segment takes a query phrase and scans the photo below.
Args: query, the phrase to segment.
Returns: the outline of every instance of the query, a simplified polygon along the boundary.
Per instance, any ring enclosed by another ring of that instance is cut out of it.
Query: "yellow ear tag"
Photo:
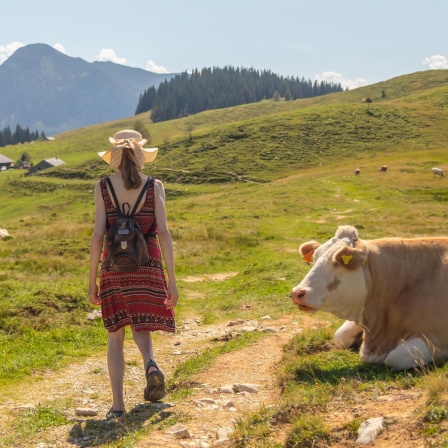
[[[344,264],[347,265],[353,257],[351,256],[353,255],[342,255],[342,259]]]

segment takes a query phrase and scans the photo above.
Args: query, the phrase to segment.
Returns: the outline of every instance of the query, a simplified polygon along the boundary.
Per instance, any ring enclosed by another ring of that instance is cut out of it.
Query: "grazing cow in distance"
[[[354,174],[355,176],[359,176],[360,174],[360,168],[359,170],[358,168],[354,170]]]
[[[371,363],[383,363],[390,368],[399,370],[419,367],[436,360],[448,357],[448,238],[437,237],[425,238],[386,238],[371,240],[360,240],[356,229],[351,226],[340,226],[333,238],[321,245],[313,240],[300,245],[299,251],[306,262],[313,262],[312,268],[300,283],[292,289],[291,296],[293,303],[304,312],[327,311],[347,321],[335,332],[335,344],[340,348],[354,347],[362,337],[360,355],[363,361]]]
[[[445,177],[444,174],[443,170],[439,168],[434,168],[436,167],[432,168],[433,177],[434,176]]]
[[[385,173],[387,172],[388,167],[385,165],[384,165],[380,167],[379,170],[380,172]]]

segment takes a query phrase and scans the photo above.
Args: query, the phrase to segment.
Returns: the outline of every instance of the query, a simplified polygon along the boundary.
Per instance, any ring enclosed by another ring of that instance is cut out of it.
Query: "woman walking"
[[[146,386],[144,390],[144,399],[153,402],[157,401],[165,396],[164,376],[155,362],[151,332],[159,330],[169,332],[175,332],[174,308],[178,301],[178,292],[176,284],[172,238],[167,226],[164,188],[161,181],[150,178],[142,173],[144,163],[153,161],[157,154],[157,148],[143,148],[146,142],[138,132],[131,130],[122,130],[109,139],[114,147],[98,154],[114,169],[119,171],[106,179],[100,179],[95,188],[95,224],[90,246],[89,302],[95,305],[101,305],[102,316],[108,337],[107,362],[113,397],[113,404],[106,418],[116,418],[124,415],[125,409],[123,385],[125,368],[124,349],[125,327],[130,325],[133,338],[143,358],[146,378]],[[143,265],[134,271],[128,272],[115,271],[108,262],[107,246],[103,249],[104,233],[115,223],[122,209],[132,210],[136,204],[135,219],[146,239],[149,258]],[[101,257],[102,253],[99,287],[97,283],[98,267]],[[168,279],[167,283],[162,263],[162,256],[165,263]],[[137,200],[142,193],[141,202]]]

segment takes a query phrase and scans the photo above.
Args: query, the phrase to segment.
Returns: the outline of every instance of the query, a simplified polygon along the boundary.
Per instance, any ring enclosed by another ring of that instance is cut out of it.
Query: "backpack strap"
[[[133,217],[141,201],[143,196],[151,182],[153,178],[148,177],[139,195],[131,214],[129,214],[130,207],[128,203],[123,203],[123,211],[126,204],[128,207],[128,212],[126,216],[131,217]],[[114,189],[111,181],[109,177],[107,177],[106,180],[112,195],[119,218],[123,218],[125,215],[119,207],[119,202]]]
[[[123,218],[124,216],[122,212],[119,207],[119,203],[114,189],[111,181],[109,177],[108,177],[105,179],[108,185],[114,201],[114,204],[116,208],[119,218]]]
[[[133,217],[142,199],[142,198],[146,191],[152,180],[152,178],[148,176],[148,177],[141,191],[137,200],[130,216]]]

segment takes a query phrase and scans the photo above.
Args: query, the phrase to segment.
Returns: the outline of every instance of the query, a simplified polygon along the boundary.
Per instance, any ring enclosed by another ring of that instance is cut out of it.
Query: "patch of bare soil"
[[[229,272],[225,273],[221,273],[211,274],[199,277],[193,276],[188,276],[183,278],[182,281],[189,283],[199,282],[204,281],[223,281],[227,279],[235,276],[238,275],[238,272]]]
[[[340,436],[341,440],[337,443],[332,443],[331,447],[340,448],[358,447],[355,437],[344,430],[349,423],[357,419],[363,422],[373,418],[384,417],[384,428],[370,445],[376,448],[420,448],[425,446],[421,435],[418,431],[421,417],[418,412],[419,405],[423,403],[423,391],[398,389],[373,397],[360,397],[357,403],[348,409],[345,403],[335,403],[331,413],[327,415],[327,423],[332,433]]]

